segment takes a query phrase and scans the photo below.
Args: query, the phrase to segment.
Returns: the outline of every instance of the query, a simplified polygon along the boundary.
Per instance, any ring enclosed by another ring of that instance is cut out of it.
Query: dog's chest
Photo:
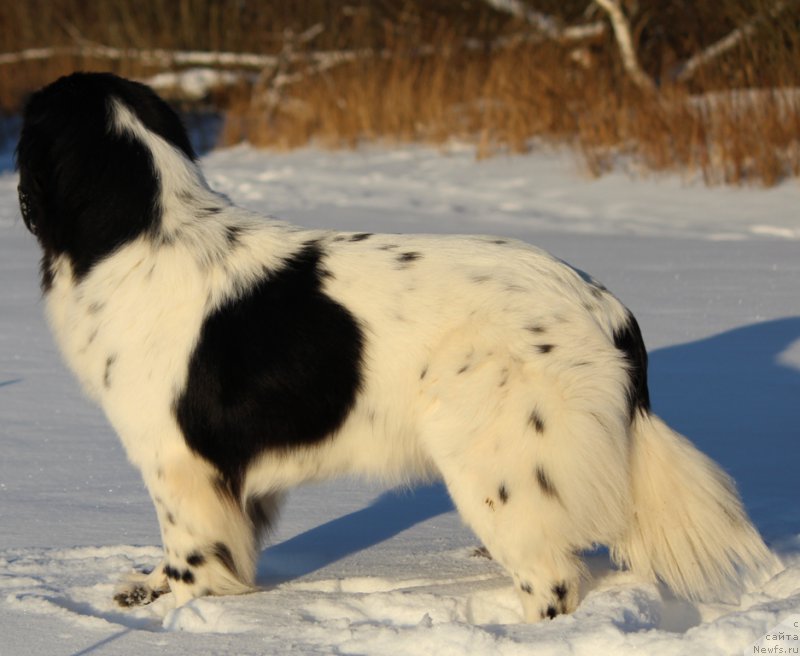
[[[115,277],[112,271],[98,271],[76,285],[71,275],[58,271],[46,299],[47,315],[56,339],[67,362],[88,394],[108,410],[116,397],[147,396],[151,394],[173,395],[185,376],[186,364],[201,321],[203,304],[198,300],[199,294],[185,290],[181,294],[179,278],[170,283],[150,273],[140,275],[136,268],[129,269],[127,275]]]

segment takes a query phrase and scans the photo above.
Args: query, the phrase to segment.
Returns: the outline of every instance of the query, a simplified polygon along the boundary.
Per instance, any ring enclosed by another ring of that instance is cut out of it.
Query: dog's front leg
[[[181,606],[193,598],[208,595],[239,594],[253,589],[257,544],[253,522],[240,503],[221,482],[220,477],[212,466],[188,450],[164,459],[142,472],[156,508],[164,547],[164,558],[161,564],[147,576],[133,576],[118,590],[115,599],[121,606],[148,604],[167,590],[173,592],[176,606]]]
[[[162,595],[170,591],[168,581],[164,571],[165,563],[163,560],[153,571],[134,572],[129,574],[117,588],[114,595],[115,602],[122,607],[131,607],[149,604]]]

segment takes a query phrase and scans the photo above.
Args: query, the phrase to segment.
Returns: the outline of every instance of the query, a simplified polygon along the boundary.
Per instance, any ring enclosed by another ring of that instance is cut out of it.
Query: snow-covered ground
[[[392,492],[360,481],[342,480],[295,491],[258,569],[262,591],[243,597],[199,599],[176,611],[167,595],[145,609],[123,610],[112,605],[111,592],[118,578],[131,568],[151,566],[159,559],[157,519],[142,485],[101,414],[83,398],[60,360],[42,319],[37,276],[38,251],[17,213],[14,173],[0,172],[0,589],[0,654],[365,654],[653,654],[696,655],[755,653],[751,645],[783,620],[800,621],[800,187],[792,181],[770,190],[707,188],[672,178],[633,181],[618,173],[593,181],[582,176],[570,158],[553,152],[476,162],[470,149],[452,148],[447,152],[407,147],[334,153],[310,149],[281,155],[239,148],[212,153],[203,160],[211,184],[246,206],[314,227],[396,232],[480,232],[520,238],[544,247],[602,280],[638,314],[651,355],[651,387],[655,410],[717,460],[735,477],[755,523],[786,563],[786,570],[733,605],[691,604],[612,569],[603,550],[588,556],[593,578],[586,582],[577,613],[537,625],[523,625],[510,583],[495,564],[472,553],[479,543],[461,524],[441,485]]]

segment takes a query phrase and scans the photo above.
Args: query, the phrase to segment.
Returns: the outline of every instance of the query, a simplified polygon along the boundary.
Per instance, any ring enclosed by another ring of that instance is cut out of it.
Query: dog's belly
[[[419,428],[406,417],[400,417],[390,409],[368,409],[365,403],[355,409],[341,428],[322,442],[313,446],[280,451],[266,450],[253,463],[246,474],[243,497],[290,489],[299,484],[327,479],[344,474],[356,475],[388,484],[412,483],[437,477],[438,473],[419,440]]]

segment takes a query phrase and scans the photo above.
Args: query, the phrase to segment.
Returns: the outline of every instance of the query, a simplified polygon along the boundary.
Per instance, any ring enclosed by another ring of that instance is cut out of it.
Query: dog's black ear
[[[160,223],[159,178],[148,146],[129,132],[114,126],[114,103],[123,105],[152,132],[165,139],[191,160],[195,155],[179,119],[169,106],[147,87],[109,74],[78,73],[60,79],[33,95],[25,108],[22,132],[17,149],[17,164],[20,174],[20,204],[26,224],[36,235],[45,251],[52,256],[66,254],[71,260],[74,276],[81,278],[100,260],[128,241],[156,230]]]

